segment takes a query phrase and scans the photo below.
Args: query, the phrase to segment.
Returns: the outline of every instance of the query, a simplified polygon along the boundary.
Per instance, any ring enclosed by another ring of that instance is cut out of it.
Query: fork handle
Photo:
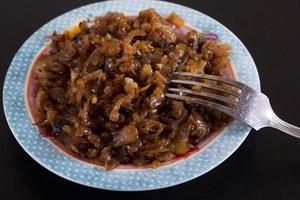
[[[300,138],[300,128],[290,124],[280,119],[275,113],[270,121],[269,126],[282,131],[290,135],[295,137]]]

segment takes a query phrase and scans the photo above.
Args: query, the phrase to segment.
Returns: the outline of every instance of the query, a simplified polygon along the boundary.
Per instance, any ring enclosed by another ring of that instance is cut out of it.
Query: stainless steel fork
[[[168,88],[167,97],[188,102],[192,102],[218,110],[227,114],[238,120],[242,121],[257,130],[258,130],[264,127],[273,127],[295,137],[300,138],[300,128],[290,124],[280,119],[272,110],[268,97],[262,93],[257,91],[242,83],[234,80],[225,79],[221,77],[210,75],[199,74],[187,72],[173,72],[177,77],[169,82],[187,86],[195,86],[206,89],[203,91],[198,91],[191,88],[181,87]],[[192,80],[185,80],[179,77],[192,77],[211,81],[203,81],[203,82]],[[227,84],[234,87],[229,87],[221,86],[219,83]],[[219,91],[216,93],[210,91]],[[225,95],[220,95],[220,91],[221,93]]]

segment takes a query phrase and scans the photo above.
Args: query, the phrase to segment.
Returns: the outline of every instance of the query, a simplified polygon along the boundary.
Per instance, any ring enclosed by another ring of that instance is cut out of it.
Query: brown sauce
[[[39,124],[47,118],[47,116],[41,116],[41,112],[37,105],[36,98],[37,100],[37,93],[39,92],[39,88],[41,87],[39,82],[41,79],[36,73],[34,69],[34,66],[36,66],[38,62],[46,58],[53,53],[50,52],[53,50],[53,42],[55,39],[60,40],[63,36],[64,38],[66,34],[71,34],[69,33],[64,33],[65,35],[59,36],[61,38],[55,38],[58,35],[54,35],[54,38],[52,37],[52,44],[45,47],[36,58],[31,69],[30,73],[28,77],[27,88],[27,98],[29,110],[32,116],[33,121],[38,124],[39,130],[43,136],[45,136],[56,146],[60,149],[61,149],[69,155],[70,155],[83,161],[93,164],[105,166],[106,168],[110,169],[115,167],[120,168],[138,168],[153,167],[157,167],[176,162],[179,160],[185,159],[199,151],[212,141],[218,136],[220,135],[220,134],[226,126],[221,126],[212,131],[208,131],[205,135],[199,142],[195,143],[191,143],[193,147],[186,150],[180,147],[174,147],[179,149],[176,154],[175,152],[177,151],[171,151],[167,153],[173,154],[172,159],[166,160],[159,160],[159,156],[161,156],[165,153],[158,154],[160,153],[157,154],[157,158],[154,157],[153,159],[147,157],[148,154],[142,155],[146,157],[144,161],[140,161],[142,162],[138,164],[135,164],[139,162],[132,160],[125,160],[123,163],[122,159],[118,160],[115,158],[112,159],[116,159],[116,163],[110,163],[109,164],[110,160],[106,162],[105,160],[97,159],[102,156],[101,155],[101,151],[99,152],[98,153],[96,157],[92,158],[87,157],[84,155],[73,150],[68,146],[60,139],[52,131],[46,128],[46,129],[42,126]],[[112,132],[114,132],[113,137],[117,138],[117,139],[112,139],[113,146],[112,148],[118,147],[117,148],[125,146],[131,148],[137,148],[135,142],[137,142],[136,138],[132,139],[133,141],[134,142],[129,141],[128,137],[124,139],[118,139],[118,138],[118,134],[122,134],[122,130],[127,134],[132,134],[132,129],[134,133],[136,129],[139,133],[140,131],[137,122],[132,123],[135,125],[130,125],[130,121],[129,124],[127,121],[127,125],[122,127],[122,126],[117,129]],[[231,79],[235,79],[233,70],[232,69],[229,62],[224,65],[222,70],[224,75],[222,76],[225,76]],[[147,11],[147,10],[142,12],[145,12],[141,14],[138,16],[145,15],[141,18],[144,19],[150,18],[157,15],[153,10]],[[150,41],[156,44],[158,47],[155,48],[159,48],[163,49],[168,47],[165,46],[163,47],[158,46],[160,45],[166,45],[164,44],[160,43],[159,38],[164,36],[153,36],[154,38]],[[211,66],[211,70],[210,68],[207,73],[217,75],[218,71]],[[213,45],[219,45],[219,43],[212,42],[206,46],[208,46],[208,48],[218,48]],[[179,29],[184,30],[183,32],[187,33],[191,31],[192,31],[192,29],[187,27],[182,27]],[[226,124],[230,123],[231,119],[229,117],[228,120],[224,114],[218,114],[223,116],[220,116],[227,119],[223,122]],[[106,121],[114,121],[115,119],[115,115],[111,114]],[[172,20],[171,16],[169,22],[173,20],[173,24],[177,25],[181,23],[182,22],[174,22],[174,15]],[[193,68],[194,64],[191,60],[191,67],[187,69],[190,70],[198,70]],[[206,110],[204,109],[206,108],[200,108],[196,107],[198,108],[192,108],[194,112],[198,112],[198,109]],[[168,39],[172,40],[172,37],[165,36],[167,37],[162,39],[167,40],[167,44],[168,43]],[[175,138],[180,138],[180,136],[175,136],[174,139],[170,139],[170,141],[176,140],[181,140]],[[203,123],[208,124],[202,116],[200,116],[201,120],[203,120]],[[215,54],[221,53],[217,51],[222,51],[222,49],[214,49],[216,50]],[[111,18],[116,17],[112,13],[111,16],[104,16],[108,18],[111,17]],[[154,110],[158,108],[150,108],[148,104],[148,108],[147,105],[145,108]],[[100,37],[105,37],[105,34],[112,34],[110,33],[98,33],[104,35]],[[160,74],[168,74],[168,72],[161,72],[161,70],[156,70],[162,73]],[[225,56],[221,58],[220,59],[220,60],[225,59],[229,59]],[[205,114],[202,115],[207,115],[207,111],[201,111]],[[155,96],[154,91],[152,88],[152,95]],[[117,103],[115,99],[112,99],[113,103]],[[135,78],[132,79],[135,81],[139,80],[139,78],[135,79]],[[124,127],[127,127],[127,133],[124,129]],[[176,116],[173,116],[174,121],[176,120]],[[103,149],[108,146],[104,146],[104,148],[102,146],[102,151],[104,150]],[[159,17],[158,21],[163,21]],[[144,82],[138,82],[139,85],[143,83]],[[191,125],[195,129],[196,125]],[[129,17],[133,20],[136,20],[132,17]],[[184,39],[183,41],[188,41],[188,39]],[[186,45],[194,45],[192,44],[186,43],[188,44]],[[111,52],[109,53],[113,54],[116,52]],[[208,58],[207,62],[211,62]],[[92,71],[98,70],[96,69],[92,69]],[[192,115],[189,110],[190,117]],[[191,38],[195,37],[192,34]],[[172,44],[173,41],[170,41],[170,44]],[[174,142],[174,145],[176,146],[176,142]],[[55,47],[58,48],[64,48],[62,47]],[[118,122],[119,118],[117,117],[118,118],[116,122]],[[128,139],[128,141],[123,142],[127,139]],[[180,141],[180,145],[177,146],[180,146],[182,142]],[[117,25],[120,25],[118,21]],[[186,67],[189,64],[185,64]],[[166,77],[168,76],[166,75],[162,75]],[[153,100],[157,101],[159,100],[155,99]],[[180,129],[180,126],[176,127]],[[203,42],[206,43],[210,43],[210,42]],[[189,142],[186,144],[190,145]],[[154,148],[155,151],[158,150]],[[123,17],[125,16],[121,16],[121,18]],[[165,43],[166,41],[162,41]],[[151,92],[149,95],[151,96]],[[188,121],[188,117],[186,117],[187,119]],[[188,122],[184,122],[182,123],[186,123]],[[184,137],[188,137],[190,136],[186,136]],[[196,39],[199,40],[199,38]],[[108,49],[105,50],[108,51]],[[113,75],[110,76],[113,77]],[[170,106],[169,103],[168,106]],[[65,108],[68,109],[68,107]],[[186,145],[185,142],[184,145]],[[93,149],[95,149],[94,146]],[[132,156],[131,153],[130,156]],[[145,21],[144,24],[146,23]],[[147,24],[148,26],[148,21]],[[141,24],[140,27],[142,26]],[[147,29],[146,25],[145,26]],[[82,26],[81,29],[82,31]],[[159,37],[157,38],[154,37]],[[219,60],[215,61],[216,62]],[[152,73],[153,75],[153,70]],[[140,75],[143,76],[145,75]],[[114,108],[109,108],[112,109]],[[49,128],[49,123],[48,126]],[[58,130],[61,131],[63,130]],[[126,136],[121,136],[124,137]],[[167,147],[170,148],[172,147]],[[139,150],[137,153],[138,154]]]

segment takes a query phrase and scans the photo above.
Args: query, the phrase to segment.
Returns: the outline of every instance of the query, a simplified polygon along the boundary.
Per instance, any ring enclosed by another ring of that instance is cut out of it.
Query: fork
[[[174,74],[178,78],[170,80],[171,83],[189,86],[196,86],[204,89],[204,91],[199,91],[185,87],[169,87],[166,96],[170,98],[198,104],[218,110],[230,116],[247,124],[256,130],[258,130],[264,127],[272,127],[295,137],[300,138],[300,128],[290,124],[280,119],[273,111],[267,96],[262,93],[255,90],[243,83],[233,80],[225,79],[218,76],[185,72],[174,72]],[[203,82],[192,80],[181,79],[184,77],[191,77],[205,80]],[[228,85],[231,87],[226,87],[222,85]]]

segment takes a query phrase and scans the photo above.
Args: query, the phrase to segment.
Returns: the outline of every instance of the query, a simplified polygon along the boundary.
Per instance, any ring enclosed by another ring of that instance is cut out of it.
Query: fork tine
[[[231,104],[236,106],[237,101],[234,100],[230,98],[227,98],[223,96],[211,93],[205,92],[201,92],[188,89],[184,88],[170,88],[167,90],[174,92],[183,92],[188,94],[192,94],[204,97],[208,97],[216,100]]]
[[[228,107],[221,105],[217,103],[206,100],[196,98],[185,96],[173,94],[167,93],[166,96],[170,98],[171,98],[188,102],[192,102],[195,103],[212,108],[218,110],[227,114],[234,117],[235,113],[234,115],[235,111],[234,110]]]
[[[224,79],[223,77],[215,76],[213,75],[203,74],[188,72],[173,72],[173,74],[178,75],[194,77],[196,77],[210,80],[222,82],[231,85],[240,89],[244,89],[242,88],[246,85],[240,82],[228,79]]]
[[[220,86],[214,85],[209,84],[196,81],[189,80],[185,80],[175,79],[176,80],[171,80],[172,83],[186,84],[189,85],[198,86],[207,88],[223,92],[237,97],[240,97],[240,93]]]

